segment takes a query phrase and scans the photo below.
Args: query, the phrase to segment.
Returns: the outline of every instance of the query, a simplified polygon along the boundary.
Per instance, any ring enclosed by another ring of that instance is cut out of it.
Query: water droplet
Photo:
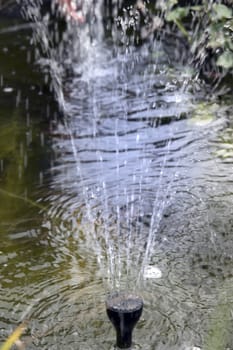
[[[42,132],[41,131],[40,136],[41,146],[43,147],[45,143],[44,142],[44,133]]]
[[[28,65],[31,61],[31,53],[29,50],[27,53],[27,60],[26,58]]]
[[[20,89],[17,93],[16,100],[16,107],[18,107],[20,103],[21,99],[21,93]]]
[[[2,90],[4,91],[2,92],[9,93],[13,92],[13,88],[11,87],[6,87]]]
[[[146,268],[145,266],[144,274],[144,278],[153,279],[157,279],[162,277],[162,273],[160,269],[158,267],[154,266],[147,266]]]
[[[40,172],[39,175],[39,181],[40,185],[43,185],[43,172]]]
[[[22,167],[20,164],[18,170],[18,176],[20,180],[22,177]]]
[[[29,108],[29,100],[30,99],[26,98],[25,103],[25,109],[28,110]]]
[[[24,155],[24,168],[27,168],[28,164],[28,157],[26,152]]]

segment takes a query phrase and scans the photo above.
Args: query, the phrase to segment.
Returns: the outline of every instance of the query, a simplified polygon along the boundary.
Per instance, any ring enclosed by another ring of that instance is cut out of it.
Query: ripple
[[[0,318],[1,328],[7,330],[25,319],[29,320],[27,335],[31,349],[110,349],[116,336],[106,318],[104,303],[108,290],[122,289],[136,291],[145,299],[144,313],[135,332],[136,348],[155,349],[200,349],[204,343],[212,315],[222,303],[222,297],[230,306],[232,302],[232,173],[229,152],[225,158],[214,151],[222,150],[225,144],[216,135],[226,127],[225,116],[201,125],[192,120],[193,109],[197,109],[199,97],[184,89],[181,73],[160,72],[137,51],[133,55],[113,57],[105,52],[96,59],[92,56],[91,65],[85,74],[80,67],[74,67],[79,73],[67,82],[65,88],[65,106],[69,115],[55,126],[51,134],[51,140],[54,153],[54,161],[46,188],[40,198],[46,207],[38,208],[36,229],[24,229],[11,233],[1,249],[7,252],[0,256],[1,263]],[[229,144],[231,131],[225,135]],[[93,63],[96,68],[91,75]]]

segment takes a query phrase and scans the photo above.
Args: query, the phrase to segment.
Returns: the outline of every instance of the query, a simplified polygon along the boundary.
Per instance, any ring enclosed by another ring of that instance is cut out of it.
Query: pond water
[[[79,58],[72,57],[72,74],[67,74],[55,96],[61,99],[57,104],[42,68],[46,62],[35,65],[30,27],[21,23],[3,22],[0,31],[0,231],[1,235],[0,258],[0,342],[4,340],[20,322],[27,321],[28,328],[22,337],[27,349],[112,349],[115,341],[114,331],[106,316],[105,301],[108,292],[114,290],[136,291],[144,300],[143,314],[134,333],[134,348],[139,349],[233,349],[232,326],[232,271],[233,185],[232,102],[230,96],[218,97],[192,76],[188,67],[172,64],[161,43],[154,42],[138,48],[120,47],[103,40],[90,41],[85,31],[85,41],[79,40]],[[63,113],[59,112],[59,103],[63,106]],[[83,38],[84,27],[78,34]]]

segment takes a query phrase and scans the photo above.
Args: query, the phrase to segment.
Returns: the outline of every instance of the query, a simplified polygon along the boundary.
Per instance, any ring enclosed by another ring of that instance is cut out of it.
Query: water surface
[[[44,74],[30,64],[30,30],[17,31],[17,41],[14,32],[0,33],[1,67],[0,113],[1,117],[0,180],[1,253],[0,326],[0,337],[2,342],[21,321],[28,320],[28,328],[23,338],[29,349],[110,349],[114,343],[114,331],[106,316],[104,302],[108,291],[118,289],[134,290],[143,297],[145,305],[142,317],[135,332],[135,342],[140,349],[203,349],[218,343],[221,349],[231,349],[233,344],[230,330],[232,326],[232,202],[233,198],[232,145],[232,106],[225,100],[207,94],[203,84],[193,78],[186,68],[171,64],[160,43],[136,49],[119,49],[109,44],[94,42],[82,46],[82,54],[72,68],[73,73],[65,79],[62,89],[56,96],[64,96],[63,106],[65,112],[61,117],[44,80]]]

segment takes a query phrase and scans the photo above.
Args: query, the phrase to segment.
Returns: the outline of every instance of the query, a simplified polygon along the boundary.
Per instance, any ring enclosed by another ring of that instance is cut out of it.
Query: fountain
[[[69,140],[75,160],[77,176],[79,177],[82,184],[84,201],[87,209],[86,217],[91,224],[95,225],[97,212],[90,208],[89,201],[89,190],[84,183],[85,181],[82,174],[84,169],[80,161],[77,150],[76,141],[73,135],[69,107],[63,93],[64,87],[63,85],[64,67],[61,62],[64,54],[69,62],[77,55],[84,67],[86,63],[82,61],[85,55],[85,59],[87,63],[93,65],[96,53],[102,55],[99,51],[98,42],[93,43],[93,37],[89,43],[90,33],[85,30],[84,25],[81,29],[75,28],[76,33],[80,36],[84,36],[81,49],[85,52],[80,51],[79,40],[75,40],[73,50],[66,56],[66,45],[71,43],[66,40],[71,40],[69,36],[70,30],[69,25],[73,30],[72,24],[68,23],[67,31],[63,37],[65,40],[60,42],[58,51],[54,51],[49,39],[49,20],[47,15],[43,16],[40,10],[40,2],[39,0],[22,9],[24,13],[30,20],[35,21],[34,36],[35,44],[39,43],[42,47],[43,56],[37,56],[42,67],[46,67],[50,74],[52,87],[60,107],[64,115],[63,125],[66,131],[69,135]],[[119,292],[115,292],[110,294],[106,300],[106,307],[108,316],[115,328],[117,335],[116,346],[119,348],[131,348],[132,342],[132,332],[141,315],[143,307],[143,303],[142,298],[133,293]],[[107,203],[108,189],[105,188],[105,179],[100,186],[103,188],[103,218],[105,227],[104,238],[108,257],[107,268],[109,272],[109,280],[112,287],[116,290],[120,286],[122,275],[122,263],[119,251],[122,247],[120,240],[121,221],[120,214],[120,203],[117,204],[117,225],[116,229],[117,233],[118,249],[112,247],[115,245],[112,241],[109,231],[111,224],[109,220],[109,204]],[[103,256],[105,253],[99,245],[96,233],[93,230],[89,233],[94,240],[93,251],[98,252]],[[130,250],[128,246],[124,253],[127,260],[127,274],[129,274],[130,264]],[[130,211],[130,215],[127,220],[130,227],[134,209],[129,205]],[[90,5],[87,0],[83,5],[84,11],[90,11]],[[98,30],[98,34],[95,39],[101,35],[102,31],[102,24],[99,23]],[[103,164],[102,156],[96,152],[99,157],[99,163],[101,171]],[[85,69],[82,73],[82,79],[92,80],[90,76],[85,77]],[[95,10],[99,11],[101,1],[95,5]],[[120,200],[118,192],[115,196]],[[132,192],[131,199],[136,196]],[[97,196],[93,192],[92,197]],[[99,261],[100,267],[103,261]],[[95,141],[99,139],[93,137]],[[91,52],[95,55],[92,57]],[[118,264],[118,272],[116,267]],[[99,14],[96,19],[99,19]],[[95,134],[95,129],[92,133]]]
[[[76,224],[72,213],[72,231],[80,242],[82,231],[86,232],[86,255],[90,250],[96,255],[106,291],[112,290],[106,301],[107,314],[117,332],[116,343],[117,348],[130,348],[132,344],[132,332],[142,313],[143,301],[134,291],[140,291],[144,276],[148,276],[148,270],[152,271],[150,277],[160,278],[162,274],[158,267],[150,265],[156,237],[165,209],[171,201],[177,176],[178,160],[171,160],[173,172],[165,174],[165,169],[170,159],[175,128],[172,122],[184,111],[178,102],[186,100],[185,112],[189,104],[190,94],[185,92],[183,87],[171,97],[169,89],[175,88],[169,80],[157,70],[157,65],[145,63],[150,55],[148,50],[138,52],[133,48],[115,48],[117,55],[99,39],[103,31],[100,14],[101,2],[97,2],[95,9],[98,36],[90,38],[90,24],[74,27],[74,23],[69,22],[56,51],[48,39],[50,22],[47,17],[43,18],[38,10],[39,2],[32,4],[25,12],[35,20],[35,42],[40,42],[44,56],[39,57],[40,64],[49,70],[53,90],[64,116],[62,122],[55,126],[54,135],[62,135],[62,147],[64,151],[64,157],[71,154],[73,166],[67,172],[66,179],[72,178],[72,190],[76,197],[76,208],[68,210],[79,213],[79,208],[84,207],[81,223]],[[171,109],[168,116],[164,109],[159,107],[159,96],[155,97],[153,92],[154,74],[161,89],[167,88],[167,104]],[[72,66],[74,76],[69,86],[64,80],[66,65]],[[128,113],[128,103],[127,96],[137,96],[141,106],[132,106],[132,112]],[[154,123],[160,124],[164,116],[168,119],[159,133]],[[90,11],[90,2],[83,3],[84,10]],[[63,179],[64,193],[69,193],[69,183],[67,189]],[[154,43],[154,51],[160,49],[160,43]],[[78,186],[73,186],[73,178],[78,178]],[[104,99],[98,93],[106,90]],[[142,75],[140,71],[141,65],[146,68]],[[155,155],[151,146],[155,141]],[[56,149],[56,136],[54,136],[54,149]],[[132,79],[129,87],[126,79]],[[139,107],[140,113],[133,111]],[[143,222],[147,216],[149,223]],[[123,288],[124,292],[115,292]],[[61,242],[56,242],[57,248]],[[57,141],[61,143],[60,136]],[[154,172],[154,176],[149,175]]]
[[[68,21],[66,30],[50,37],[51,27],[60,27],[48,15],[42,16],[39,10],[41,0],[30,2],[25,12],[35,20],[34,37],[40,44],[41,54],[36,56],[41,67],[50,76],[51,84],[62,115],[49,125],[49,134],[53,155],[48,172],[51,178],[41,177],[40,187],[45,190],[37,202],[45,201],[38,237],[35,241],[35,252],[39,254],[38,263],[33,261],[27,270],[27,264],[19,264],[17,279],[23,278],[24,269],[33,282],[30,286],[23,286],[27,313],[23,310],[25,305],[17,301],[13,321],[28,318],[35,344],[31,348],[50,349],[78,348],[87,349],[109,349],[115,340],[110,322],[106,322],[105,303],[107,314],[116,331],[116,348],[124,349],[142,345],[146,349],[198,349],[203,342],[203,325],[199,320],[206,321],[207,317],[202,315],[204,299],[212,308],[215,300],[212,296],[213,279],[208,277],[208,263],[202,262],[203,270],[197,263],[204,260],[209,241],[216,243],[214,234],[210,229],[206,199],[212,191],[212,181],[206,192],[202,190],[201,178],[208,172],[210,154],[204,151],[211,128],[196,126],[195,121],[189,120],[189,114],[195,106],[200,95],[188,84],[189,78],[181,74],[185,69],[171,65],[164,52],[161,43],[154,41],[139,48],[102,40],[103,28],[100,12],[102,1],[95,1],[96,7],[91,7],[92,1],[83,1],[84,11],[95,13],[96,37],[93,23],[84,23],[77,25],[72,21]],[[135,332],[133,342],[132,335],[143,309],[144,319]],[[123,30],[117,38],[121,35],[121,44],[129,42]],[[193,272],[191,258],[197,268]],[[29,252],[29,261],[34,254]],[[33,230],[29,237],[36,235]]]

